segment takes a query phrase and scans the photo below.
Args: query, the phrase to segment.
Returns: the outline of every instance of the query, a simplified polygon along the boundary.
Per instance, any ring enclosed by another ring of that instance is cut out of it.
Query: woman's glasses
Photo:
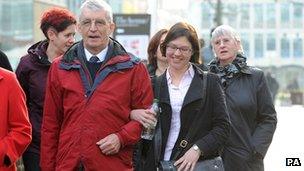
[[[172,44],[168,44],[166,47],[166,51],[169,53],[175,53],[178,49],[180,52],[180,53],[184,55],[188,55],[192,53],[192,49],[191,48],[186,46],[178,47],[177,46]]]

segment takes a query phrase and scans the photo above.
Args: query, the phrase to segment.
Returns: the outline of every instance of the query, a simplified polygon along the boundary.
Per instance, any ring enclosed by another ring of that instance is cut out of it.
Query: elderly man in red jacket
[[[147,70],[142,62],[137,58],[130,56],[118,42],[109,37],[113,32],[115,25],[113,21],[111,8],[108,4],[101,0],[87,0],[82,4],[79,19],[78,28],[83,40],[73,45],[63,56],[58,58],[53,62],[49,71],[46,91],[43,120],[41,134],[41,167],[43,171],[93,170],[108,171],[116,171],[133,170],[132,163],[133,145],[139,140],[141,131],[141,126],[139,122],[130,119],[130,111],[134,109],[143,108],[147,108],[151,105],[153,97],[152,88]]]
[[[30,142],[31,140],[31,125],[28,118],[28,114],[25,99],[25,95],[20,86],[17,80],[15,75],[11,72],[0,67],[0,116],[0,165],[0,171],[16,171],[16,166],[15,164],[17,160],[22,154]]]

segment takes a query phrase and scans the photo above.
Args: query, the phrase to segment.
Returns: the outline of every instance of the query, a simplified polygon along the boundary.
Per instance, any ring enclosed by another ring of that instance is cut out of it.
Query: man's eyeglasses
[[[101,19],[97,19],[93,20],[94,19],[90,20],[92,19],[86,19],[82,21],[81,20],[80,24],[85,27],[91,27],[93,23],[96,27],[100,27],[99,28],[104,26],[108,23],[106,21]]]
[[[192,49],[191,48],[186,46],[178,47],[172,44],[168,44],[166,47],[166,51],[169,53],[174,53],[178,50],[179,50],[181,54],[186,55],[188,55],[192,53]]]

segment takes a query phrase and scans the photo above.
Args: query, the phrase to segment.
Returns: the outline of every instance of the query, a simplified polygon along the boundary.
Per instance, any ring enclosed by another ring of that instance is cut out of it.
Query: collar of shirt
[[[101,62],[103,62],[106,56],[108,50],[108,46],[99,53],[95,55],[92,54],[85,48],[84,47],[85,55],[88,62],[92,56],[97,56]]]
[[[185,85],[184,82],[188,80],[191,80],[192,81],[193,76],[194,78],[194,69],[191,63],[190,66],[186,71],[183,76],[179,87]],[[167,69],[166,72],[166,76],[168,85],[170,85],[171,87],[172,83],[172,79],[169,72],[169,69]]]

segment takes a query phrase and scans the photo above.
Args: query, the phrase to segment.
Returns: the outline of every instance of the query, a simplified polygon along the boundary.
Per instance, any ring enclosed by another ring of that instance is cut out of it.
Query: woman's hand
[[[200,152],[195,150],[192,148],[190,148],[181,158],[174,163],[174,165],[178,167],[178,171],[193,171],[198,160],[200,156]]]
[[[133,120],[135,120],[141,123],[143,126],[147,128],[148,127],[155,126],[157,121],[156,117],[156,113],[149,109],[134,109],[136,110],[132,110],[130,114],[130,118]]]

